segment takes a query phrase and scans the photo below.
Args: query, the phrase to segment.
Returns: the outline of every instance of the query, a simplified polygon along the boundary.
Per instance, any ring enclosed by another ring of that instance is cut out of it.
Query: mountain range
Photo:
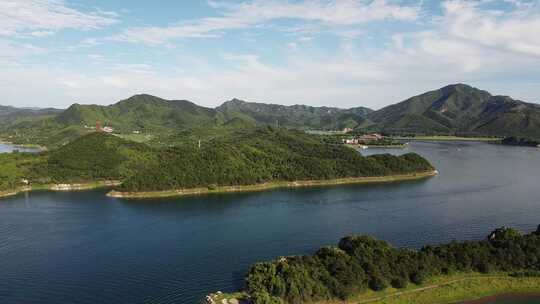
[[[463,84],[457,84],[448,86],[413,97],[401,102],[370,113],[365,121],[358,127],[362,129],[383,131],[388,133],[443,134],[461,133],[467,135],[509,136],[514,135],[540,138],[540,105],[515,100],[507,96],[495,96],[485,91]]]
[[[345,109],[334,107],[315,107],[303,105],[288,106],[273,104],[248,102],[236,99],[230,100],[215,108],[202,107],[186,100],[168,100],[145,94],[136,95],[109,106],[74,104],[65,110],[51,109],[20,109],[12,107],[0,107],[0,138],[22,143],[35,143],[53,146],[64,143],[88,132],[97,122],[112,127],[118,133],[173,134],[182,130],[194,128],[218,128],[222,126],[235,126],[268,125],[299,129],[324,130],[338,130],[350,128],[368,132],[372,131],[399,134],[449,134],[503,136],[522,136],[540,139],[540,105],[515,100],[507,96],[495,96],[485,91],[463,84],[454,84],[410,98],[404,101],[375,111],[365,107]]]

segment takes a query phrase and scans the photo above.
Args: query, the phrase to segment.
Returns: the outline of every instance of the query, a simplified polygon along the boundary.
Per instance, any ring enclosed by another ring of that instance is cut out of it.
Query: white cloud
[[[226,2],[208,2],[212,7],[223,10],[221,16],[204,18],[164,27],[136,27],[127,29],[121,34],[114,37],[115,40],[144,43],[150,45],[165,44],[177,38],[216,37],[220,36],[224,31],[251,27],[279,19],[293,19],[311,22],[317,22],[325,26],[336,26],[355,25],[378,20],[390,19],[411,21],[417,19],[419,7],[413,6],[404,6],[391,4],[384,0],[363,1],[351,0],[330,1],[316,0],[297,2],[292,2],[284,0],[257,0],[238,4]]]
[[[226,70],[222,64],[212,65],[216,58],[199,57],[186,60],[183,53],[177,61],[167,58],[170,68],[165,68],[157,62],[156,66],[138,62],[117,64],[113,61],[98,70],[85,71],[51,68],[44,65],[22,66],[3,68],[0,74],[0,89],[7,100],[31,102],[38,95],[41,103],[28,105],[47,105],[65,106],[73,102],[108,104],[137,93],[147,93],[173,99],[189,99],[205,106],[214,106],[228,98],[238,97],[246,100],[290,104],[330,105],[343,107],[362,106],[378,108],[416,94],[451,83],[462,82],[469,83],[497,94],[510,94],[514,97],[533,102],[540,102],[540,61],[536,52],[539,38],[535,36],[537,16],[530,6],[516,5],[514,10],[505,12],[486,11],[478,4],[460,1],[443,2],[443,15],[434,16],[420,32],[391,32],[389,45],[368,50],[362,47],[365,41],[342,40],[338,51],[334,54],[312,51],[316,43],[309,43],[311,35],[295,35],[288,54],[280,63],[268,63],[262,54],[223,54],[222,59],[228,62]],[[234,12],[240,12],[244,7],[216,1],[215,7],[227,10],[228,14],[218,18],[206,19],[206,30],[201,32],[201,23],[194,24],[190,35],[218,35],[227,28],[223,24],[243,26],[254,17],[240,17],[230,24]],[[174,29],[163,38],[161,28],[156,28],[156,39],[143,41],[149,43],[162,43],[178,37]],[[265,15],[288,16],[288,12],[260,12]],[[91,39],[85,42],[89,45],[110,42]],[[4,56],[16,56],[16,49],[12,46],[11,51],[6,51]],[[26,52],[40,52],[27,44]],[[262,6],[285,2],[261,2]],[[108,59],[90,55],[93,60]],[[325,8],[320,1],[310,2]],[[329,25],[330,21],[317,20],[321,23]],[[258,12],[249,12],[257,16]],[[265,17],[261,20],[272,20]]]
[[[480,3],[471,1],[455,0],[457,1],[446,1],[443,6],[445,10],[445,14],[443,24],[447,29],[447,34],[454,37],[466,40],[470,43],[477,43],[487,47],[494,47],[500,49],[512,51],[529,55],[540,56],[540,14],[529,6],[524,4],[520,1],[515,2],[518,9],[509,12],[497,11],[488,11],[480,9]]]
[[[93,12],[83,12],[69,7],[61,0],[2,0],[0,3],[0,36],[9,37],[24,35],[31,35],[36,36],[49,35],[54,32],[65,29],[76,29],[87,30],[100,28],[117,22],[116,15],[110,12],[106,12],[98,10]]]
[[[4,39],[0,39],[0,65],[4,65],[9,64],[11,65],[16,63],[16,60],[28,56],[42,54],[46,52],[44,48],[37,47],[31,44],[19,43]]]

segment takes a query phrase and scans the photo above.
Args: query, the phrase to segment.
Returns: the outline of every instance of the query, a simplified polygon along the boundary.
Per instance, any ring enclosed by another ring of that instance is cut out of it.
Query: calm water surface
[[[436,143],[415,142],[405,151],[398,150],[394,152],[416,151],[429,159],[441,171],[439,176],[423,181],[378,185],[357,185],[207,196],[190,198],[132,201],[106,198],[103,191],[62,193],[36,192],[0,201],[0,303],[198,303],[207,292],[232,290],[242,287],[244,274],[251,263],[283,255],[311,253],[321,246],[336,243],[341,237],[352,234],[370,234],[399,246],[416,247],[426,244],[468,239],[481,239],[497,226],[508,225],[527,232],[535,229],[540,222],[539,176],[540,172],[540,149],[502,146],[468,142]],[[384,152],[388,150],[369,150],[363,153]]]
[[[0,153],[7,153],[12,152],[15,150],[17,150],[21,152],[39,152],[39,149],[33,148],[20,147],[13,145],[4,143],[0,143]]]

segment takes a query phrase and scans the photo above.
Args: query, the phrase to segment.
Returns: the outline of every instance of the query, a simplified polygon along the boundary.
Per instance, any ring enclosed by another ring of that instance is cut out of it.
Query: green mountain
[[[103,126],[112,127],[116,133],[129,134],[135,132],[139,133],[161,135],[176,132],[176,130],[185,129],[199,126],[216,124],[216,110],[205,108],[184,100],[167,100],[149,95],[143,94],[131,97],[109,106],[74,104],[67,109],[52,116],[44,117],[38,120],[26,121],[16,121],[0,127],[0,136],[16,143],[31,143],[51,147],[59,146],[88,133],[93,132],[97,121]]]
[[[0,106],[0,126],[4,126],[15,123],[25,121],[32,121],[52,117],[62,112],[63,110],[51,108],[19,108],[8,106]]]
[[[537,261],[540,253],[540,226],[537,231],[525,234],[511,228],[503,227],[492,231],[484,240],[474,241],[453,241],[447,244],[429,245],[417,250],[406,248],[397,248],[384,241],[365,235],[355,235],[342,238],[336,246],[329,246],[321,248],[311,255],[303,255],[291,256],[254,264],[246,276],[245,301],[255,304],[338,303],[451,303],[467,303],[454,300],[464,297],[468,299],[486,295],[485,286],[499,285],[482,281],[473,284],[471,279],[480,278],[481,273],[500,280],[500,292],[515,289],[507,287],[518,285],[514,278],[537,279],[540,274],[540,265]],[[423,297],[423,301],[415,301],[414,291],[431,289],[442,280],[452,282],[452,286],[442,291],[437,289],[432,296],[437,299]],[[524,286],[538,286],[533,282],[523,282],[523,290],[530,289]],[[398,294],[413,294],[408,298],[399,298]],[[456,297],[448,297],[454,293]],[[464,281],[461,287],[459,281]],[[438,277],[437,282],[432,279]]]
[[[0,153],[0,192],[14,190],[25,185],[22,181],[27,180],[30,186],[40,189],[41,185],[61,183],[89,183],[114,180],[122,180],[134,174],[138,170],[155,160],[155,150],[146,145],[122,139],[115,136],[99,132],[94,132],[80,137],[65,145],[53,150],[39,153]]]
[[[458,133],[468,135],[510,136],[515,135],[540,138],[540,105],[518,101],[506,96],[494,96],[487,92],[464,84],[456,84],[415,96],[397,104],[392,105],[371,113],[361,124],[360,129],[381,131],[391,133],[440,134]]]
[[[143,94],[131,97],[109,106],[91,105],[83,105],[75,104],[71,106],[65,111],[55,117],[55,121],[65,126],[72,125],[81,125],[94,126],[98,120],[102,125],[106,125],[118,130],[120,132],[128,132],[136,130],[145,131],[160,131],[169,129],[184,128],[205,124],[214,124],[215,110],[202,107],[185,100],[167,100],[149,95]]]
[[[364,157],[355,150],[344,146],[324,143],[320,137],[307,134],[302,131],[268,127],[238,131],[202,142],[200,146],[197,144],[173,146],[160,150],[157,162],[140,170],[136,174],[125,180],[121,187],[121,191],[130,192],[164,191],[189,188],[249,185],[272,182],[316,180],[328,180],[342,178],[383,176],[432,171],[433,167],[422,157],[413,153],[400,156],[393,156],[388,154]]]
[[[0,138],[22,144],[38,144],[49,147],[61,146],[92,131],[98,121],[104,126],[112,127],[116,133],[135,139],[134,133],[141,134],[137,140],[151,142],[158,145],[167,145],[176,138],[185,139],[181,132],[195,130],[205,138],[221,135],[219,129],[233,129],[252,128],[256,126],[277,126],[296,129],[335,130],[350,128],[369,132],[374,131],[403,134],[453,134],[475,136],[514,136],[540,139],[540,105],[518,101],[506,96],[494,96],[487,92],[462,84],[455,84],[422,94],[376,111],[362,107],[347,109],[298,105],[289,106],[247,102],[235,99],[226,102],[214,109],[199,106],[186,100],[167,100],[146,94],[136,95],[109,106],[72,104],[67,110],[45,109],[20,109],[9,107],[0,107]]]
[[[233,99],[224,103],[216,109],[220,116],[225,121],[235,118],[241,118],[259,125],[278,125],[286,128],[340,130],[344,128],[355,128],[372,110],[367,108],[361,107],[349,109],[343,109],[332,107],[315,107],[303,105],[284,106],[284,105],[271,104],[247,102],[237,99]]]

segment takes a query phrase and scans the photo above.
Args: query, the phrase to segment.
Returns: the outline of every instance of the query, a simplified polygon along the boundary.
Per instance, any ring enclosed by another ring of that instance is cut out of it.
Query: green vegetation
[[[240,118],[258,125],[264,125],[279,126],[289,128],[324,130],[341,130],[345,128],[356,128],[366,116],[374,110],[362,107],[347,109],[343,109],[331,107],[314,107],[301,105],[286,106],[282,105],[247,102],[234,99],[225,103],[216,108],[220,117],[225,121],[235,118]]]
[[[484,91],[462,84],[456,84],[426,93],[376,111],[361,107],[346,109],[298,105],[288,106],[247,102],[235,99],[226,102],[214,109],[202,107],[185,100],[167,100],[145,94],[137,95],[108,106],[74,104],[64,111],[53,109],[31,110],[0,106],[0,138],[18,144],[36,144],[50,148],[58,147],[92,131],[97,121],[106,126],[112,127],[117,135],[160,146],[170,145],[178,131],[197,129],[226,129],[237,123],[252,126],[269,126],[307,130],[342,130],[348,127],[362,132],[380,132],[391,135],[447,135],[463,137],[516,136],[531,138],[540,138],[540,106],[515,100],[504,96],[494,96]]]
[[[535,232],[524,235],[510,228],[500,228],[491,233],[486,240],[478,241],[452,242],[448,244],[436,246],[427,246],[418,251],[394,248],[387,243],[368,236],[352,236],[343,238],[336,247],[324,247],[311,256],[297,256],[281,258],[276,261],[255,264],[249,271],[246,280],[246,291],[255,303],[305,303],[336,300],[359,299],[365,300],[373,297],[373,292],[380,292],[390,288],[404,290],[411,286],[425,284],[436,277],[477,272],[484,274],[494,274],[521,271],[540,271],[540,264],[538,258],[540,254],[540,228]],[[503,285],[516,279],[505,276],[500,283]],[[490,292],[489,288],[485,288],[483,292]]]
[[[369,114],[357,129],[382,132],[395,135],[404,134],[474,136],[523,136],[535,138],[540,138],[540,106],[515,100],[505,96],[494,96],[487,92],[462,84],[448,86],[413,97],[404,101],[384,108]]]
[[[0,153],[0,192],[16,192],[23,187],[29,187],[33,189],[42,189],[45,185],[56,184],[71,184],[86,183],[98,186],[107,181],[122,180],[131,175],[137,170],[156,159],[154,150],[145,145],[125,140],[102,133],[92,133],[78,139],[67,145],[55,150],[37,153]]]
[[[155,151],[146,145],[121,139],[114,136],[96,132],[80,138],[62,147],[47,154],[46,174],[49,179],[47,182],[58,183],[72,183],[87,182],[109,180],[122,180],[132,175],[137,171],[156,160],[155,155]]]
[[[41,167],[45,161],[45,158],[43,154],[22,153],[0,153],[0,193],[7,192],[11,192],[18,189],[20,187],[25,185],[23,179],[32,177],[37,178],[36,172],[34,172],[33,168]]]
[[[323,180],[285,181],[277,181],[248,185],[241,185],[225,186],[211,185],[203,187],[166,190],[127,192],[122,192],[114,190],[109,192],[107,195],[112,197],[127,198],[145,198],[168,197],[217,193],[238,192],[251,192],[260,191],[278,188],[286,188],[309,187],[318,186],[316,187],[349,184],[385,183],[392,182],[399,182],[411,180],[415,180],[427,178],[436,175],[436,171],[428,171],[426,172],[419,172],[404,174],[400,174],[385,176],[359,177],[344,178]]]
[[[415,154],[407,154],[402,156],[380,155],[365,157],[353,150],[342,146],[323,143],[319,137],[308,135],[302,132],[283,129],[261,128],[243,131],[231,126],[230,128],[220,128],[215,132],[210,129],[195,129],[177,134],[171,140],[176,146],[154,147],[98,132],[94,132],[77,139],[57,149],[35,154],[17,153],[0,155],[0,191],[16,190],[25,186],[32,188],[55,184],[88,184],[107,181],[123,181],[118,190],[125,192],[165,191],[183,189],[205,188],[218,190],[225,186],[235,186],[266,187],[265,183],[276,185],[286,182],[299,181],[316,184],[323,179],[339,184],[343,179],[361,177],[391,178],[395,175],[413,175],[433,171],[433,167],[423,158]]]
[[[517,278],[511,277],[504,273],[483,274],[479,273],[460,273],[458,274],[436,276],[428,279],[425,283],[418,285],[411,284],[405,288],[399,289],[390,287],[383,291],[368,291],[347,301],[347,303],[353,303],[357,304],[364,303],[405,304],[413,303],[418,304],[430,304],[434,303],[445,304],[461,303],[465,301],[506,294],[540,294],[540,278]],[[320,304],[339,303],[336,301],[321,301]]]
[[[110,106],[88,105],[74,104],[67,109],[52,117],[47,117],[37,120],[14,122],[0,129],[0,137],[15,143],[32,143],[50,147],[57,147],[65,144],[92,131],[98,121],[104,126],[112,127],[116,133],[129,134],[139,133],[145,135],[172,133],[178,129],[184,129],[199,126],[216,124],[216,114],[215,110],[198,106],[188,101],[182,100],[166,100],[152,96],[143,94],[134,96]]]
[[[146,167],[124,181],[119,191],[128,192],[157,191],[176,189],[245,185],[251,185],[272,182],[289,181],[328,180],[353,177],[383,176],[433,171],[433,167],[419,155],[411,153],[399,157],[386,154],[364,157],[355,151],[340,145],[324,144],[318,137],[305,134],[304,132],[267,127],[248,131],[238,131],[228,136],[213,139],[202,142],[200,149],[197,141],[193,139],[192,143],[163,149],[157,154],[158,160],[155,165]]]

